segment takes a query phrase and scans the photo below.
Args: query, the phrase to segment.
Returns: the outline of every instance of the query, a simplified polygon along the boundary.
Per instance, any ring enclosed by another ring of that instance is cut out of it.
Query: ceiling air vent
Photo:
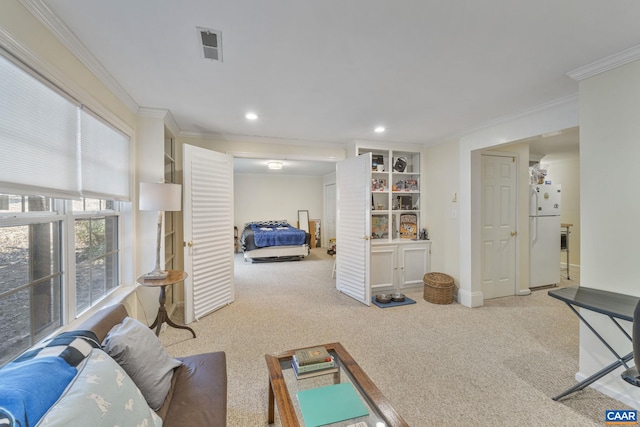
[[[207,59],[219,61],[223,61],[222,60],[221,32],[216,30],[209,29],[197,27],[198,34],[204,58]]]

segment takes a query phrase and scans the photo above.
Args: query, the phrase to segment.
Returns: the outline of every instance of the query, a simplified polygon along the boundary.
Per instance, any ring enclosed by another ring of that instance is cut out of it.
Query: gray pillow
[[[157,410],[162,406],[170,387],[174,368],[181,365],[181,362],[171,357],[166,351],[152,330],[136,319],[126,317],[123,322],[113,327],[109,332],[103,343],[104,351],[110,355],[129,375],[142,393],[148,404],[153,410]]]

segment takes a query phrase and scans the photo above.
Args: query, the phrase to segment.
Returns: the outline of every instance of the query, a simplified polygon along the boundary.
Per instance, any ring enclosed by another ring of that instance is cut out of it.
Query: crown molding
[[[110,73],[105,68],[90,52],[59,18],[41,1],[37,0],[19,0],[22,5],[37,19],[73,54],[94,74],[102,81],[104,85],[133,112],[137,112],[139,108],[137,104]]]
[[[439,138],[425,144],[425,146],[434,146],[467,136],[476,132],[516,120],[552,108],[564,105],[569,105],[573,104],[577,106],[578,102],[578,93],[569,95],[541,104],[520,111],[515,113],[500,117],[478,125],[470,127],[461,131]]]
[[[153,108],[149,107],[140,107],[136,114],[139,116],[163,120],[165,127],[170,131],[173,136],[180,134],[180,129],[178,125],[170,111],[166,109]]]
[[[640,59],[640,45],[637,45],[622,51],[576,69],[567,73],[566,75],[575,80],[579,81],[610,70]]]
[[[169,111],[165,109],[154,108],[148,107],[141,107],[137,110],[136,114],[140,116],[151,118],[162,119],[164,120],[167,115]]]
[[[177,122],[173,116],[170,110],[166,110],[167,113],[164,120],[165,125],[174,137],[180,133],[180,128]]]
[[[247,142],[252,143],[275,144],[318,147],[327,148],[336,148],[345,149],[348,143],[331,141],[302,139],[282,137],[273,137],[254,135],[212,133],[181,131],[178,135],[179,137],[194,138],[206,138],[223,141],[236,142]]]
[[[126,122],[106,108],[103,104],[77,84],[69,79],[58,69],[43,59],[2,27],[0,27],[0,47],[10,54],[33,72],[41,77],[60,90],[75,101],[87,107],[102,118],[129,136],[133,135],[133,129]]]

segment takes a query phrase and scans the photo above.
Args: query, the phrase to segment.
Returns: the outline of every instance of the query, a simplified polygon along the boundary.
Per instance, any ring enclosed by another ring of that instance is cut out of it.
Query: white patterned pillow
[[[78,374],[71,383],[60,398],[38,422],[37,427],[50,426],[65,426],[77,425],[97,427],[102,426],[115,426],[158,427],[162,426],[162,421],[148,405],[138,388],[124,370],[108,355],[100,349],[93,349],[86,361],[78,367]]]
[[[246,223],[245,222],[244,228],[251,225],[262,226],[271,226],[288,225],[288,221],[286,220],[266,220],[264,221],[254,221]]]

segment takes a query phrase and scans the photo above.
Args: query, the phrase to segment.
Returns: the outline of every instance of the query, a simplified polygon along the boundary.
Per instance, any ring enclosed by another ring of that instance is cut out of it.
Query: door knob
[[[512,238],[513,237],[517,236],[517,231],[512,231],[511,234]]]
[[[193,246],[193,242],[191,240],[186,243],[186,244],[188,247],[192,247]]]

